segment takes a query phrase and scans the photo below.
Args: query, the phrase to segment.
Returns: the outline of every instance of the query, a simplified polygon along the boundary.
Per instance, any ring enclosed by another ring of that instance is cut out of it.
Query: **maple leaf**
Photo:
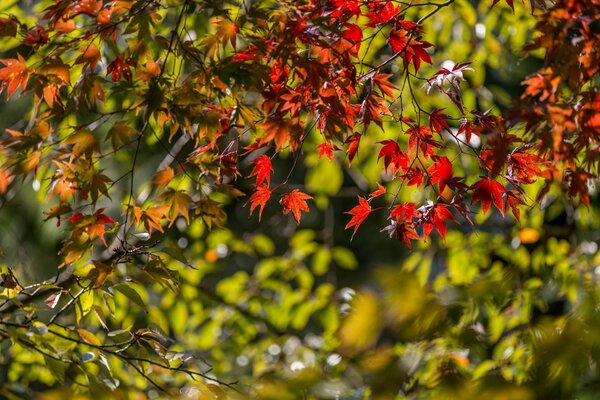
[[[471,140],[472,135],[474,134],[479,137],[479,132],[475,129],[475,125],[471,120],[470,122],[467,118],[463,117],[462,119],[461,117],[461,123],[457,133],[457,136],[463,134],[465,135],[465,143],[469,144]]]
[[[419,148],[418,150],[422,153],[425,158],[427,158],[435,154],[434,148],[442,147],[441,144],[433,139],[433,134],[430,128],[423,126],[415,126],[417,127],[412,127],[405,131],[409,136],[408,146],[409,150],[414,148],[417,144]]]
[[[409,35],[407,31],[393,27],[388,38],[388,43],[394,53],[398,53],[405,50],[408,40]]]
[[[168,190],[157,198],[162,201],[165,206],[169,206],[169,210],[167,215],[170,220],[169,228],[174,223],[178,215],[181,214],[186,220],[188,224],[190,223],[189,216],[189,212],[188,208],[193,201],[189,195],[183,190],[179,190],[167,189]]]
[[[361,42],[363,37],[363,33],[360,27],[354,24],[348,23],[345,25],[346,29],[342,33],[342,38],[338,43],[334,43],[333,47],[337,49],[341,53],[345,53],[346,51],[353,56],[357,56],[360,49]]]
[[[138,207],[133,207],[132,211],[136,223],[138,224],[142,223],[150,235],[152,234],[152,230],[155,229],[160,232],[165,232],[160,221],[166,214],[169,210],[171,206],[163,204],[159,204],[145,209]]]
[[[12,37],[16,36],[19,23],[18,19],[11,15],[10,18],[0,18],[0,37]]]
[[[84,232],[88,234],[90,241],[97,237],[101,239],[105,246],[107,245],[104,237],[106,225],[112,225],[116,223],[113,219],[104,213],[105,208],[100,208],[92,215],[85,215],[79,212],[74,214],[66,220],[74,224],[74,235],[80,235]]]
[[[503,198],[502,194],[506,192],[506,190],[503,185],[492,179],[485,177],[481,177],[482,179],[471,186],[470,188],[473,192],[471,205],[478,203],[476,202],[481,202],[483,214],[485,215],[489,209],[492,201],[496,208],[502,212],[504,211],[503,206]]]
[[[393,218],[399,223],[412,223],[413,218],[419,218],[421,215],[419,211],[414,208],[416,203],[404,203],[395,206],[390,212],[389,219]]]
[[[333,152],[334,150],[338,150],[340,149],[336,146],[328,142],[324,142],[317,146],[317,147],[319,154],[319,159],[320,159],[324,156],[331,160],[333,159]]]
[[[270,176],[273,169],[272,165],[271,158],[265,155],[261,155],[252,161],[252,163],[255,166],[248,177],[256,176],[256,181],[255,185],[257,186],[261,185],[265,180],[268,187],[270,184]]]
[[[288,92],[280,95],[280,99],[285,100],[283,104],[280,109],[283,112],[289,110],[292,117],[297,116],[302,107],[304,103],[302,93],[294,91],[288,89]]]
[[[429,116],[429,125],[432,130],[436,132],[440,135],[442,134],[444,130],[451,130],[446,120],[451,117],[450,116],[441,112],[446,109],[444,108],[438,109],[432,111]]]
[[[412,244],[411,240],[421,240],[413,225],[404,223],[399,223],[395,220],[391,220],[389,225],[380,231],[385,232],[389,234],[390,237],[394,237],[405,244],[409,250],[412,248]]]
[[[19,86],[24,91],[27,85],[29,74],[25,59],[17,52],[17,59],[0,59],[0,61],[5,67],[0,69],[0,80],[2,83],[0,86],[0,93],[6,89],[7,89],[7,98],[9,98]]]
[[[257,139],[257,146],[264,146],[272,142],[274,142],[276,149],[280,149],[289,144],[291,151],[296,151],[300,145],[300,141],[303,135],[304,131],[302,123],[298,118],[283,118],[279,116],[272,116],[259,125],[264,131],[263,135]]]
[[[510,207],[513,214],[520,224],[520,211],[518,207],[521,205],[525,205],[525,203],[522,199],[522,194],[515,190],[510,191],[506,191],[503,195],[505,201],[504,205],[504,209],[502,211],[503,216],[505,216],[508,210],[508,207]]]
[[[446,186],[452,178],[453,174],[452,164],[447,157],[443,156],[433,156],[432,159],[435,163],[427,169],[427,171],[430,177],[430,183],[433,184],[438,183],[439,191],[440,195],[443,192]]]
[[[48,33],[44,27],[38,25],[30,29],[25,33],[25,37],[23,41],[24,45],[32,47],[35,49],[37,49],[48,42]]]
[[[211,21],[211,25],[216,26],[216,31],[215,36],[222,44],[224,47],[229,41],[235,50],[236,45],[236,38],[239,32],[238,26],[233,22],[221,17],[216,17]]]
[[[137,134],[137,130],[132,127],[130,122],[123,120],[115,123],[108,131],[105,140],[106,141],[110,138],[113,149],[116,150],[125,145],[132,143],[133,139],[131,137]]]
[[[120,80],[122,76],[127,80],[132,81],[132,75],[131,68],[133,65],[133,59],[129,58],[125,60],[123,55],[119,55],[115,60],[108,64],[107,69],[107,75],[111,75],[113,82],[116,82]]]
[[[259,222],[261,218],[262,213],[267,201],[271,198],[271,191],[268,186],[263,184],[256,187],[256,189],[248,201],[251,204],[250,209],[250,217],[256,207],[260,207],[259,212]]]
[[[376,183],[378,187],[378,189],[370,194],[369,197],[369,201],[370,201],[375,198],[385,194],[386,192],[386,191],[385,187],[378,183]]]
[[[351,210],[344,213],[352,215],[352,217],[345,227],[346,230],[354,226],[354,230],[352,235],[352,239],[357,231],[359,227],[369,215],[373,211],[369,203],[364,197],[358,196],[359,204],[351,209]]]
[[[95,17],[98,13],[102,7],[103,2],[100,0],[79,0],[74,3],[72,7],[72,11],[74,15],[83,14],[93,17]]]
[[[389,74],[384,74],[379,72],[374,75],[372,79],[373,85],[380,89],[382,94],[394,98],[395,96],[394,90],[395,91],[399,90],[396,86],[389,82],[389,78],[393,75]]]
[[[295,189],[291,192],[286,194],[281,197],[280,204],[284,207],[283,214],[285,215],[291,212],[295,220],[299,224],[301,215],[301,211],[308,212],[311,211],[305,201],[313,197],[299,191],[298,189]]]
[[[527,184],[535,182],[537,177],[550,178],[549,163],[537,155],[525,152],[526,148],[520,146],[511,153],[508,159],[508,163],[507,172],[511,179]]]
[[[97,203],[96,202],[100,194],[104,195],[110,199],[107,183],[112,183],[111,179],[105,175],[101,173],[96,173],[98,174],[93,174],[86,189],[88,190],[93,203]]]
[[[388,167],[393,164],[392,171],[394,175],[400,168],[404,169],[408,168],[409,161],[409,157],[402,151],[396,141],[392,140],[385,140],[377,143],[384,145],[380,151],[378,156],[378,160],[382,158],[384,159],[384,167],[387,172]]]
[[[387,1],[383,6],[381,2],[368,2],[367,4],[370,9],[370,11],[364,15],[366,17],[371,20],[365,26],[374,27],[386,23],[393,19],[400,11],[400,6],[395,5],[393,1]]]
[[[573,199],[578,196],[585,206],[588,207],[590,203],[589,192],[587,184],[589,179],[590,179],[594,176],[583,170],[579,168],[573,171],[568,171],[565,175],[565,180],[568,185],[568,193],[569,198]]]
[[[406,69],[412,61],[416,72],[420,69],[421,61],[432,64],[431,57],[425,49],[432,46],[432,44],[425,41],[421,41],[421,38],[410,34],[407,30],[394,27],[390,32],[388,42],[394,53],[398,53],[403,52],[403,60]]]
[[[173,169],[169,166],[167,165],[165,168],[160,171],[156,173],[154,178],[151,182],[156,185],[160,188],[165,188],[171,181],[174,177],[174,173]]]
[[[86,68],[90,67],[89,68],[92,73],[95,71],[97,63],[101,60],[101,54],[98,48],[95,44],[91,43],[80,48],[81,53],[77,59],[75,60],[75,64],[83,64],[84,73]]]
[[[412,246],[411,240],[421,240],[415,229],[413,218],[421,218],[421,213],[414,208],[415,203],[404,203],[395,206],[390,213],[387,219],[392,219],[389,225],[382,230],[388,233],[390,237],[394,236],[398,240],[402,241],[410,250]]]
[[[486,149],[481,152],[481,159],[485,162],[485,167],[490,171],[489,175],[492,177],[496,177],[503,169],[511,152],[510,148],[512,143],[518,142],[522,141],[515,135],[496,131],[493,133],[488,135],[487,138]]]
[[[362,102],[361,106],[361,110],[360,114],[364,116],[364,123],[367,127],[371,122],[375,122],[379,126],[382,128],[382,115],[392,115],[392,114],[388,107],[383,104],[384,98],[380,96],[376,95],[370,95]]]
[[[420,169],[416,168],[408,168],[405,173],[399,176],[402,180],[406,180],[407,182],[407,186],[421,186],[423,181],[424,175],[424,174]]]
[[[445,241],[446,231],[446,221],[455,221],[455,220],[452,214],[448,209],[446,204],[437,204],[432,206],[427,212],[425,221],[423,225],[423,230],[424,238],[427,238],[434,227],[442,237]]]
[[[348,144],[348,150],[347,150],[349,165],[351,165],[353,160],[355,157],[358,151],[359,146],[361,137],[361,134],[357,133],[353,133],[355,134],[349,136],[344,143]]]

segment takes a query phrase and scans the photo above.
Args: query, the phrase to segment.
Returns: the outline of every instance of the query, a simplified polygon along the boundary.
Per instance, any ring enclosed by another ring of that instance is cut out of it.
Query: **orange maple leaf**
[[[0,62],[6,66],[0,69],[0,81],[2,81],[0,88],[0,94],[7,87],[7,98],[9,98],[20,85],[22,90],[25,90],[29,76],[29,72],[25,60],[21,55],[17,53],[18,59],[0,59]]]
[[[151,182],[156,185],[160,188],[165,188],[171,181],[174,177],[174,173],[173,169],[169,166],[166,166],[164,169],[156,173],[154,178]]]
[[[292,213],[295,220],[299,224],[301,215],[301,211],[309,212],[310,210],[306,202],[306,200],[314,198],[302,192],[295,188],[293,191],[289,193],[282,196],[280,203],[284,208],[283,212],[285,216],[285,214]]]
[[[83,72],[85,72],[85,69],[89,67],[91,73],[95,71],[97,63],[101,60],[102,56],[98,48],[95,44],[91,43],[87,45],[80,48],[81,53],[76,60],[74,64],[83,64]]]

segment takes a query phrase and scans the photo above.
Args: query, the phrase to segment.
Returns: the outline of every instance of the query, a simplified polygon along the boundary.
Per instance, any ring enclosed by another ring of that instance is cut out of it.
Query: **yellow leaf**
[[[79,335],[83,341],[94,346],[101,346],[101,341],[92,333],[84,329],[77,329],[77,331]]]
[[[114,150],[116,150],[122,146],[128,144],[132,141],[131,136],[136,135],[138,131],[129,125],[131,124],[127,121],[119,121],[114,124],[109,130],[105,139],[106,140],[110,139]]]
[[[350,313],[344,320],[338,334],[343,352],[349,354],[353,354],[367,349],[374,345],[380,333],[382,319],[381,312],[381,308],[377,298],[372,292],[362,292],[357,295],[351,305],[352,307]]]

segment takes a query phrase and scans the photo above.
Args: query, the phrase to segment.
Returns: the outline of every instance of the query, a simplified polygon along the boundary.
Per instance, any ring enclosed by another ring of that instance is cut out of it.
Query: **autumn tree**
[[[580,394],[597,385],[597,250],[599,217],[594,184],[598,173],[600,125],[600,2],[567,0],[410,2],[342,0],[270,1],[53,0],[36,2],[8,1],[0,7],[0,84],[3,106],[0,116],[0,189],[4,222],[20,233],[6,239],[0,311],[3,397],[10,398],[53,398],[74,392],[90,398],[176,397],[197,398],[439,398],[445,396],[482,399],[501,392],[512,398]]]

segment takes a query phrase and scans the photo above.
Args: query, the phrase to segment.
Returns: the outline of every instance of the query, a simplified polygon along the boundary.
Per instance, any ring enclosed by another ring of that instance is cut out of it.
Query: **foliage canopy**
[[[600,157],[600,0],[570,0],[517,2],[333,0],[291,1],[51,0],[32,3],[12,0],[0,5],[0,92],[5,93],[0,114],[0,219],[16,232],[0,242],[5,251],[0,309],[1,359],[0,394],[7,398],[56,398],[70,393],[86,398],[355,398],[563,398],[592,396],[599,383],[598,250],[600,216],[595,186]]]

